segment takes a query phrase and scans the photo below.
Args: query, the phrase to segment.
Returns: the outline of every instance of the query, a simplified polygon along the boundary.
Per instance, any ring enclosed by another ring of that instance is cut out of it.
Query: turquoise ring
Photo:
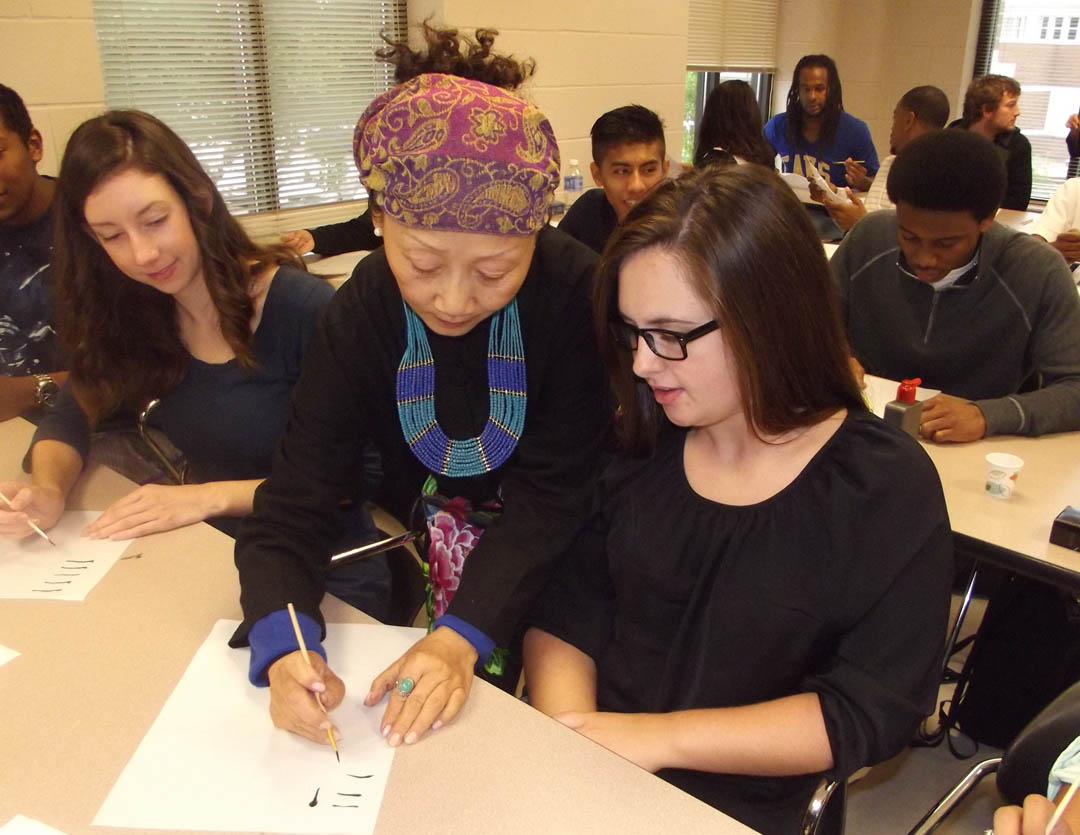
[[[414,680],[410,677],[399,679],[396,686],[397,694],[403,698],[406,698],[411,693],[415,686]]]

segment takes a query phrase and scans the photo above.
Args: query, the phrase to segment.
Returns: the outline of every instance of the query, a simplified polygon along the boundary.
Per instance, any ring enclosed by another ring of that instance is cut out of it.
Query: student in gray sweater
[[[921,377],[924,385],[944,392],[924,403],[920,430],[923,437],[935,441],[965,442],[996,434],[1034,435],[1080,429],[1080,298],[1063,259],[1046,243],[993,222],[1005,185],[1004,167],[991,145],[972,133],[938,130],[910,142],[897,157],[888,176],[887,191],[897,210],[872,213],[849,232],[831,262],[854,357],[867,372],[891,379]]]

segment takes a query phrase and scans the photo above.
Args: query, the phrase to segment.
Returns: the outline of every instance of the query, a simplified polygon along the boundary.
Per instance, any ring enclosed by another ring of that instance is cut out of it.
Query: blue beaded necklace
[[[516,298],[492,317],[489,330],[487,369],[489,388],[489,417],[479,436],[466,439],[450,439],[437,422],[435,412],[435,365],[423,322],[408,305],[404,305],[406,325],[406,348],[396,374],[396,397],[399,419],[405,439],[416,458],[432,473],[453,477],[476,476],[497,468],[509,458],[520,439],[526,412],[526,367]]]

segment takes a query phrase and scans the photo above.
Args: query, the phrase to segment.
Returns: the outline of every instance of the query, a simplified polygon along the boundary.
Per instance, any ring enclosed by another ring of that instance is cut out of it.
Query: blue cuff
[[[287,610],[282,609],[265,616],[253,625],[248,636],[251,652],[249,670],[249,680],[253,685],[263,687],[268,686],[267,670],[272,663],[285,654],[298,650],[298,645],[293,627]],[[322,630],[319,624],[308,615],[298,612],[297,617],[308,650],[317,652],[325,661],[327,657],[326,652],[321,643]]]
[[[434,620],[433,629],[442,626],[446,626],[459,634],[471,643],[478,653],[478,658],[475,666],[478,671],[482,669],[496,647],[495,642],[479,629],[453,615],[444,615]]]

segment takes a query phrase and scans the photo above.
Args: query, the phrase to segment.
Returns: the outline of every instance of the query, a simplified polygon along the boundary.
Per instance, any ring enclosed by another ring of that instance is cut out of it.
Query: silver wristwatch
[[[39,408],[50,409],[55,406],[59,392],[59,385],[47,374],[35,374],[34,376],[37,381],[36,396],[36,402]]]

